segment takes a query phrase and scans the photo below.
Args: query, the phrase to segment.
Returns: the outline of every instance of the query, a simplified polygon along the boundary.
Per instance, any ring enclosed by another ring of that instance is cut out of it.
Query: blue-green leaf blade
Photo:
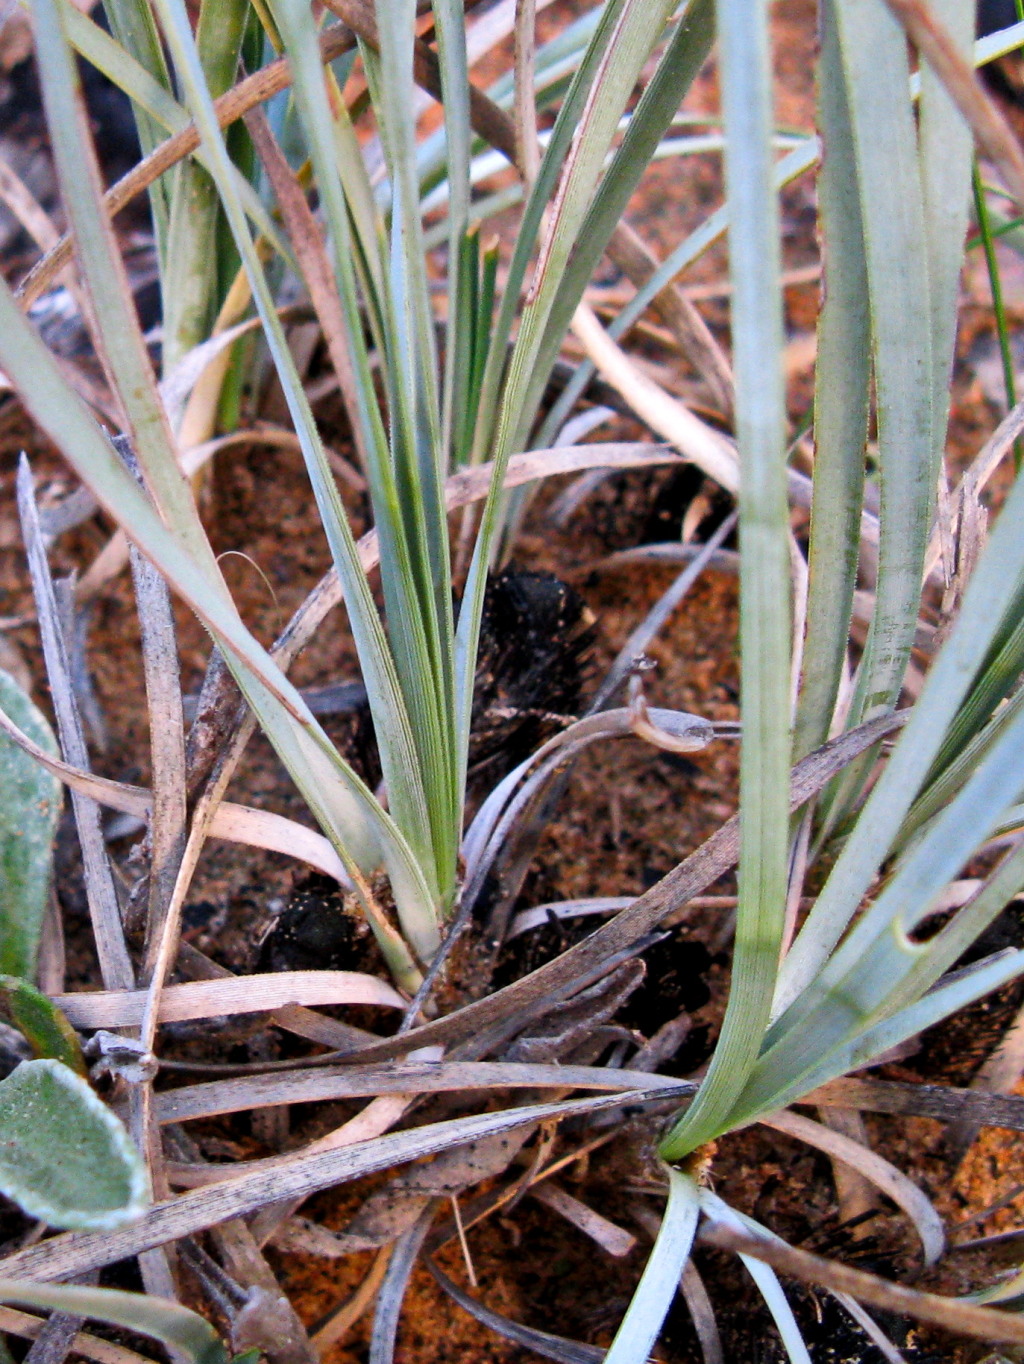
[[[674,1298],[683,1269],[690,1254],[700,1215],[698,1188],[691,1178],[669,1167],[669,1198],[659,1233],[641,1279],[605,1359],[605,1364],[645,1364]]]

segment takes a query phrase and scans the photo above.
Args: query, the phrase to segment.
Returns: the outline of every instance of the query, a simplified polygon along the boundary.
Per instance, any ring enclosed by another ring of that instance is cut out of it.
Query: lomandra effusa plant
[[[788,1110],[792,1103],[849,1106],[830,1085],[1021,972],[1016,949],[961,965],[965,953],[1024,884],[1021,799],[1024,542],[1019,481],[987,535],[979,495],[1024,424],[1015,408],[953,488],[944,460],[957,303],[975,143],[1015,199],[1024,202],[1024,158],[973,76],[973,62],[1022,42],[1019,26],[974,52],[971,9],[958,0],[821,0],[818,137],[780,137],[773,128],[768,8],[757,0],[606,0],[538,46],[533,3],[505,0],[482,17],[452,0],[432,4],[428,37],[414,0],[332,0],[325,12],[300,0],[203,0],[195,23],[181,0],[109,0],[109,33],[67,0],[32,0],[36,53],[68,229],[15,292],[0,286],[0,366],[28,411],[130,543],[151,719],[151,792],[93,777],[73,697],[62,613],[26,463],[17,484],[63,758],[5,716],[4,733],[73,789],[103,990],[57,997],[33,990],[33,959],[12,989],[46,1065],[74,1069],[78,1028],[121,1085],[134,1148],[104,1229],[49,1237],[2,1260],[0,1296],[133,1322],[199,1359],[220,1357],[220,1342],[173,1306],[185,1263],[234,1337],[283,1362],[309,1359],[373,1300],[372,1361],[391,1360],[410,1271],[455,1193],[487,1175],[500,1179],[528,1137],[573,1115],[585,1135],[649,1105],[667,1198],[651,1258],[605,1359],[645,1361],[680,1284],[708,1362],[723,1354],[693,1251],[697,1239],[738,1251],[764,1297],[792,1361],[811,1358],[774,1269],[828,1287],[872,1342],[896,1357],[863,1303],[986,1340],[1024,1343],[1019,1316],[895,1285],[790,1247],[711,1192],[731,1131],[760,1121],[816,1146],[878,1185],[911,1218],[929,1265],[945,1253],[944,1227],[923,1193],[863,1141]],[[717,736],[701,716],[648,708],[634,677],[627,706],[606,708],[631,666],[626,657],[594,707],[501,781],[463,827],[475,666],[487,574],[513,541],[529,484],[553,473],[684,458],[738,498],[742,731],[740,814],[639,900],[554,909],[615,911],[608,922],[542,968],[441,1016],[431,988],[498,859],[541,818],[563,768],[585,745],[628,733],[661,747],[693,751]],[[261,355],[269,356],[303,457],[334,567],[269,650],[245,627],[206,535],[192,481]],[[739,888],[728,1008],[710,1065],[698,1084],[619,1065],[573,1064],[542,1029],[546,1012],[571,998],[595,1018],[656,925],[738,864]],[[237,980],[181,943],[181,916],[203,842],[213,836],[289,852],[337,877],[374,931],[393,980],[352,972],[291,972]],[[788,466],[779,257],[779,187],[816,166],[824,282],[818,333],[811,475]],[[661,262],[622,219],[651,159],[697,150],[679,105],[713,49],[720,77],[726,200]],[[287,672],[298,652],[341,600],[358,654],[384,779],[374,793],[335,749]],[[329,1051],[263,1074],[164,1088],[160,1024],[256,1011]],[[183,1136],[166,1146],[160,1128],[227,1112],[348,1096],[373,1101],[314,1145],[227,1169],[204,1165]],[[291,348],[275,285],[284,275],[304,287],[327,348],[372,510],[373,533],[356,542]],[[306,1247],[382,1251],[357,1299],[310,1335],[278,1290],[261,1247],[300,1234]],[[734,438],[708,425],[636,367],[616,340],[655,298]],[[76,50],[131,96],[145,158],[105,196],[78,87]],[[142,337],[110,214],[148,188],[164,315],[159,376]],[[320,832],[223,798],[257,722],[305,799]],[[102,395],[47,349],[26,313],[64,271],[106,379]],[[731,270],[731,362],[672,279],[726,232]],[[292,1217],[307,1194],[428,1155],[414,1182],[397,1175],[338,1238]],[[96,801],[145,819],[148,872],[133,893],[142,946],[127,938]],[[186,740],[168,589],[195,611],[216,646]],[[596,371],[663,444],[575,444],[594,422],[572,410]],[[137,1254],[149,1296],[127,1305],[31,1282],[72,1277]],[[555,1333],[515,1325],[434,1270],[450,1294],[494,1329],[555,1360],[601,1356]],[[944,587],[952,608],[913,705],[900,707],[917,627]],[[636,285],[635,298],[606,329],[589,309],[586,288],[606,254]],[[478,1114],[394,1130],[420,1095],[441,1091],[501,1100]],[[352,1002],[405,1011],[395,1036],[364,1034],[315,1009]],[[514,40],[513,68],[486,93],[469,81],[471,58],[504,35]],[[513,250],[480,247],[480,223],[518,204]],[[548,392],[570,327],[588,357],[551,401]],[[30,1209],[47,1175],[27,1159],[4,1187]],[[959,895],[961,870],[996,837],[1001,851],[978,887]],[[443,132],[419,136],[417,86],[442,104]],[[873,416],[878,499],[865,500],[865,445]],[[957,1093],[965,1122],[990,1120],[983,1093]],[[89,570],[93,581],[129,559],[122,537]],[[811,508],[807,554],[790,531],[792,506]],[[552,1171],[545,1142],[511,1193]],[[893,1107],[892,1086],[861,1085],[859,1104]],[[50,1097],[33,1115],[59,1132],[59,1100]],[[852,651],[851,622],[868,600],[866,638]],[[549,1050],[509,1050],[538,1026]],[[818,891],[806,917],[799,908],[809,872]],[[446,271],[443,310],[431,287],[438,265]],[[901,1092],[905,1112],[936,1109]],[[69,1195],[62,1225],[82,1225]]]

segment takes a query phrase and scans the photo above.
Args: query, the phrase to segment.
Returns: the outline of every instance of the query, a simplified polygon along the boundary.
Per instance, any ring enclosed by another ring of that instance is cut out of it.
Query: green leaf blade
[[[177,1304],[159,1298],[105,1288],[58,1284],[40,1284],[0,1278],[0,1301],[62,1312],[111,1323],[149,1336],[174,1349],[180,1350],[195,1364],[227,1364],[228,1354],[212,1326],[196,1313]]]
[[[927,237],[915,122],[909,89],[909,69],[905,34],[882,0],[858,0],[857,4],[836,3],[834,8],[850,112],[864,227],[874,352],[881,489],[879,564],[875,606],[850,723],[873,717],[896,704],[912,645],[936,474],[931,291],[924,245]]]
[[[696,1233],[700,1212],[698,1188],[691,1178],[669,1167],[669,1199],[655,1244],[639,1284],[605,1358],[604,1364],[645,1364],[673,1300]]]
[[[854,148],[833,7],[822,7],[818,90],[821,131],[826,152],[818,176],[820,227],[824,245],[824,300],[818,323],[814,408],[815,457],[809,552],[809,585],[802,682],[795,727],[794,760],[798,760],[827,739],[846,661],[858,561],[859,524],[863,499],[864,453],[868,430],[871,353],[867,271]]]
[[[59,1061],[82,1078],[86,1078],[87,1070],[77,1034],[61,1010],[48,997],[24,980],[12,976],[0,975],[0,992],[6,1000],[13,1022],[31,1046],[35,1057]]]
[[[0,735],[0,847],[0,973],[31,980],[34,976],[40,938],[48,901],[53,840],[62,804],[61,783],[5,737]],[[34,742],[54,756],[59,756],[58,745],[46,720],[13,678],[0,670],[0,707]]]
[[[730,251],[734,296],[732,316],[738,441],[741,459],[740,500],[741,589],[741,691],[743,734],[740,785],[742,811],[736,943],[729,1001],[721,1035],[708,1073],[693,1105],[661,1145],[663,1157],[674,1161],[718,1135],[756,1060],[768,1021],[782,940],[787,884],[788,847],[790,607],[784,384],[780,361],[783,344],[779,265],[778,205],[773,183],[771,72],[766,6],[759,6],[754,17],[746,0],[720,0],[718,8],[727,150],[727,184],[732,210]]]

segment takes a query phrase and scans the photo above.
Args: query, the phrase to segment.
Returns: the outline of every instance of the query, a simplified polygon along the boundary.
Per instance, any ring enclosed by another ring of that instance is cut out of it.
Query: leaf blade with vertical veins
[[[829,3],[822,7],[818,93],[822,139],[827,149],[818,174],[819,212],[824,254],[823,303],[818,322],[814,419],[815,458],[809,551],[810,576],[801,691],[795,720],[794,759],[800,758],[827,739],[845,665],[857,570],[858,533],[863,499],[864,447],[867,439],[871,367],[870,324],[864,240],[849,112],[842,83],[834,7]]]
[[[645,1364],[670,1307],[692,1246],[700,1215],[699,1191],[692,1179],[676,1170],[668,1168],[669,1197],[661,1228],[639,1284],[605,1358],[605,1364]]]
[[[850,722],[856,723],[896,704],[913,640],[932,501],[934,434],[931,288],[921,245],[927,238],[905,35],[882,0],[861,0],[855,5],[838,3],[835,12],[859,178],[874,345],[881,491],[879,565],[875,609]]]
[[[972,133],[938,76],[927,62],[921,63],[920,129],[919,140],[929,279],[931,288],[934,438],[933,458],[936,475],[941,467],[949,408],[949,389],[957,320],[957,294],[969,215]],[[934,17],[945,26],[967,62],[971,62],[974,32],[972,8],[958,0],[929,0]]]
[[[736,388],[736,420],[740,461],[741,596],[740,600],[741,712],[745,740],[741,748],[739,896],[731,986],[723,1027],[710,1066],[694,1104],[660,1144],[663,1157],[676,1160],[726,1130],[732,1107],[755,1064],[768,1025],[784,930],[789,852],[788,774],[790,745],[790,603],[789,518],[785,448],[785,386],[780,359],[783,349],[778,198],[773,183],[771,60],[766,9],[759,5],[754,16],[745,0],[719,0],[718,11],[727,153],[726,180],[731,208],[730,271],[734,289],[731,317]]]

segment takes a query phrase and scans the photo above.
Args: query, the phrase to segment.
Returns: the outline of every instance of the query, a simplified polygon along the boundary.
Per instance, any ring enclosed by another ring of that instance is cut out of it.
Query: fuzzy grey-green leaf
[[[0,1083],[0,1190],[29,1214],[54,1226],[71,1229],[110,1229],[136,1218],[145,1208],[145,1171],[124,1127],[81,1078],[57,1060],[41,1059],[23,1063]]]
[[[61,806],[61,786],[58,780],[5,737],[0,736],[0,853],[0,973],[26,978],[33,977],[49,884],[52,841]],[[58,757],[57,744],[46,720],[14,679],[0,670],[0,706],[13,721],[41,747]]]

